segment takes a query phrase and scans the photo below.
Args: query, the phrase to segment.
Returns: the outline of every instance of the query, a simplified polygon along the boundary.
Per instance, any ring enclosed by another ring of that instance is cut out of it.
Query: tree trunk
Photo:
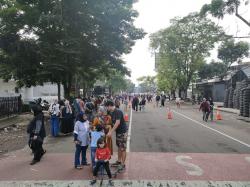
[[[178,93],[178,97],[181,98],[181,96],[182,88],[179,88]]]
[[[65,98],[69,98],[70,94],[70,88],[66,86],[64,86],[64,92]]]
[[[68,80],[68,81],[63,83],[64,91],[65,98],[67,98],[67,100],[70,96],[70,92],[72,84],[71,79],[70,77]]]
[[[175,92],[175,90],[172,90],[171,93],[172,98],[174,99],[176,97]]]
[[[182,99],[186,99],[187,97],[187,88],[183,89],[184,94],[184,98]]]
[[[58,93],[58,101],[61,100],[61,86],[60,82],[57,83]]]

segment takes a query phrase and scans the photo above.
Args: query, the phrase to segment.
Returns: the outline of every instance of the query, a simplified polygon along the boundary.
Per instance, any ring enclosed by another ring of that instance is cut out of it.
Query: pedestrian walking
[[[129,111],[128,110],[128,100],[129,99],[125,98],[123,104],[124,102],[125,108],[125,112]]]
[[[209,101],[210,111],[209,113],[211,121],[213,121],[213,115],[214,105],[213,100],[210,96],[208,103]]]
[[[133,100],[134,102],[134,110],[137,111],[138,111],[139,100],[138,96],[135,96]]]
[[[181,98],[177,97],[176,100],[176,104],[177,108],[180,108],[181,102]]]
[[[49,109],[49,112],[51,116],[50,122],[51,126],[51,134],[53,137],[57,137],[59,133],[59,120],[60,114],[60,110],[59,106],[60,107],[57,100],[54,100],[54,103],[52,103]]]
[[[203,98],[203,101],[200,105],[199,111],[202,110],[203,114],[203,121],[206,121],[207,123],[209,112],[210,112],[210,108],[209,104],[206,99],[207,98]]]
[[[144,96],[143,96],[140,102],[140,111],[144,111],[143,112],[145,111],[146,100]]]
[[[167,95],[163,94],[161,96],[161,107],[164,107],[165,105],[166,96]]]
[[[44,123],[44,117],[41,106],[37,105],[31,107],[34,117],[28,126],[27,131],[27,132],[29,135],[29,146],[32,150],[34,156],[32,161],[29,165],[33,165],[40,161],[42,156],[45,154],[46,150],[43,149],[42,144],[43,146],[43,141],[46,136],[46,133]]]
[[[88,165],[87,162],[86,153],[89,143],[90,139],[89,134],[89,122],[87,119],[87,115],[84,113],[82,112],[78,114],[76,124],[75,122],[74,131],[74,140],[76,148],[75,153],[75,160],[74,165],[76,169],[82,169],[83,164],[84,165]],[[81,164],[80,161],[80,154],[82,159],[81,160]]]
[[[126,150],[127,144],[126,146],[127,138],[127,126],[125,122],[123,112],[115,107],[113,101],[109,101],[106,103],[107,107],[107,108],[111,113],[112,122],[113,126],[111,130],[109,131],[107,135],[108,137],[112,137],[112,134],[115,130],[116,134],[116,144],[118,148],[118,159],[116,162],[117,165],[119,165],[118,168],[119,170],[123,170],[125,167],[126,154]]]
[[[159,106],[160,96],[161,95],[157,95],[156,98],[156,107],[158,107]]]

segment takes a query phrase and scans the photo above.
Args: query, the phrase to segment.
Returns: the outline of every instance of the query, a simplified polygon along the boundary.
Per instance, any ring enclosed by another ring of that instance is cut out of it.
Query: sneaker
[[[110,179],[109,178],[108,185],[110,186],[114,186],[114,184],[112,180]]]
[[[96,183],[96,179],[95,179],[91,181],[90,180],[90,185],[94,185]]]
[[[83,169],[83,167],[81,166],[75,166],[75,168],[81,170],[79,169]]]

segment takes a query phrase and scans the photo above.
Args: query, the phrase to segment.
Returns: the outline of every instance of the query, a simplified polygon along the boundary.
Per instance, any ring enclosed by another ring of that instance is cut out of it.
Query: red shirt
[[[105,147],[107,148],[97,148],[96,152],[95,157],[97,160],[109,160],[111,158],[111,154],[109,148]]]

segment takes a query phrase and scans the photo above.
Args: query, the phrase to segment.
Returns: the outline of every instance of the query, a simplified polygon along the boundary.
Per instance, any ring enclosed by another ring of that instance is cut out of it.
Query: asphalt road
[[[135,112],[134,110],[132,116],[131,133],[130,152],[163,152],[186,153],[250,153],[250,123],[237,120],[238,116],[230,113],[221,113],[223,120],[219,121],[212,121],[204,122],[202,119],[202,113],[198,111],[198,106],[187,105],[183,106],[179,109],[172,105],[168,105],[173,113],[173,119],[167,119],[167,108],[157,108],[151,103],[146,106],[146,112]]]

